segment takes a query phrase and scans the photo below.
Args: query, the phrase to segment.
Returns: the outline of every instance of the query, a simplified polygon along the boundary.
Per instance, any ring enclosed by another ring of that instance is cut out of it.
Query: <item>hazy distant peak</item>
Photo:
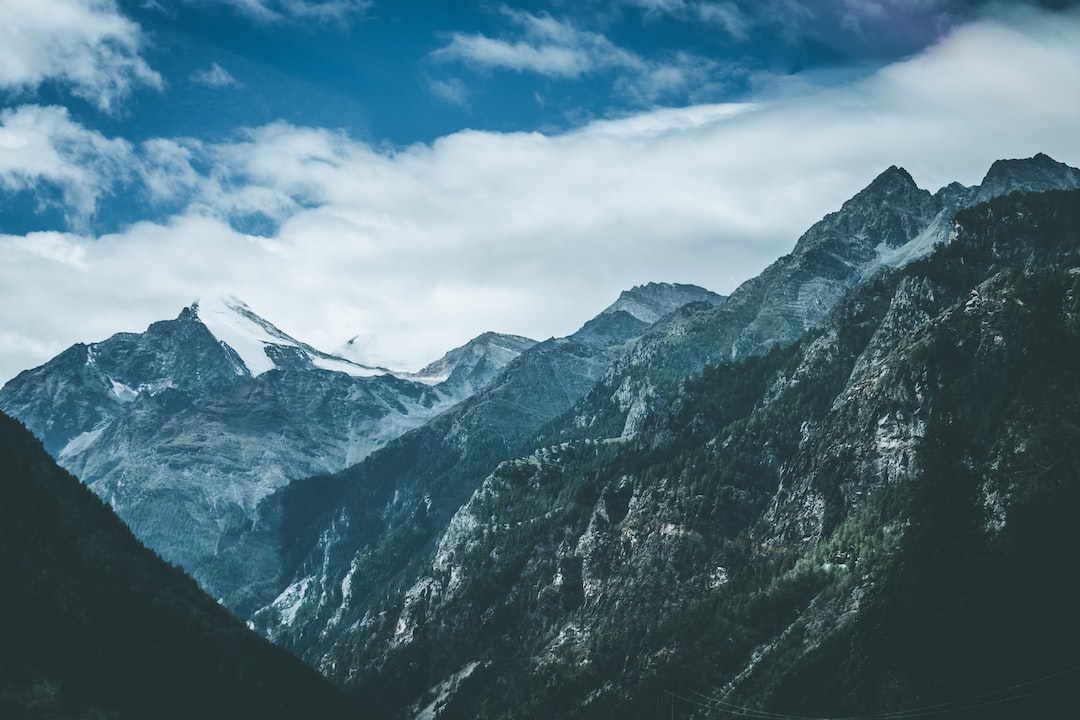
[[[928,191],[920,188],[906,169],[893,165],[881,173],[864,188],[843,204],[842,210],[850,210],[866,206],[877,209],[883,203],[898,204],[908,204],[912,202],[918,202],[917,197],[924,201],[932,196]]]
[[[463,366],[471,368],[483,361],[496,358],[500,368],[525,350],[536,344],[535,340],[519,336],[502,334],[488,330],[465,344],[449,351],[440,359],[428,365],[417,373],[415,377],[430,378],[442,376],[448,377],[456,369]]]
[[[1030,158],[999,160],[993,163],[979,186],[976,202],[984,202],[998,196],[1007,194],[1014,191],[1031,192],[1072,189],[1080,187],[1080,169],[1059,162],[1042,152]]]
[[[461,346],[448,351],[444,356],[416,373],[407,373],[400,376],[432,385],[438,385],[440,389],[452,396],[463,398],[473,394],[485,385],[499,372],[524,352],[536,344],[535,340],[520,336],[490,332],[484,333]]]
[[[686,284],[650,282],[622,292],[617,300],[602,313],[607,314],[623,311],[644,322],[650,324],[691,302],[705,302],[715,305],[722,303],[726,298],[713,292],[695,285]]]
[[[903,188],[919,188],[908,171],[900,166],[892,165],[876,177],[870,184],[867,189],[876,188],[902,187]]]

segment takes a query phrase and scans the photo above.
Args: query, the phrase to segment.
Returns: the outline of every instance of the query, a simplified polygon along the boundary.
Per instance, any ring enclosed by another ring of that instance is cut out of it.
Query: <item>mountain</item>
[[[541,427],[577,401],[656,315],[678,311],[693,312],[723,301],[722,297],[696,287],[653,283],[630,290],[574,334],[536,344],[520,354],[477,394],[384,447],[356,466],[334,476],[313,478],[295,483],[262,501],[257,512],[261,523],[240,535],[235,544],[218,555],[206,575],[215,577],[214,592],[239,614],[251,618],[258,629],[317,665],[339,633],[361,619],[372,605],[396,588],[482,478],[502,460],[513,455]]]
[[[1080,170],[1054,160],[1045,154],[1041,153],[1029,159],[997,160],[991,167],[983,179],[974,198],[975,203],[985,202],[999,196],[1015,192],[1043,192],[1056,189],[1069,189],[1080,187]]]
[[[260,525],[240,534],[235,545],[215,558],[216,593],[261,631],[375,703],[364,687],[385,688],[389,676],[371,669],[392,666],[399,699],[418,696],[481,661],[456,652],[474,643],[460,636],[441,636],[461,665],[438,665],[444,676],[412,672],[434,652],[426,643],[413,644],[413,638],[428,635],[428,620],[411,606],[427,607],[438,586],[460,583],[466,566],[445,565],[425,573],[433,555],[473,525],[491,530],[481,514],[461,516],[471,492],[488,494],[481,482],[499,463],[520,456],[515,472],[531,477],[530,488],[544,482],[531,469],[552,472],[542,452],[584,442],[597,453],[612,453],[635,438],[687,379],[718,363],[742,364],[796,342],[818,326],[852,288],[871,286],[895,267],[904,269],[948,242],[960,227],[954,220],[959,208],[972,204],[976,189],[953,184],[932,195],[916,186],[907,172],[893,167],[802,236],[792,253],[737,290],[725,303],[701,302],[691,292],[655,312],[648,305],[678,287],[652,285],[632,290],[570,337],[538,344],[516,359],[483,391],[341,474],[300,481],[266,499],[259,508]],[[724,512],[744,524],[763,513],[766,500],[776,494],[775,477],[747,469],[757,486],[729,490],[737,500]],[[484,544],[489,559],[470,571],[490,593],[510,582],[497,559],[502,547]],[[503,527],[544,526],[556,499],[529,505],[537,516],[504,522]],[[440,626],[474,628],[491,606],[475,617],[450,615],[431,619]],[[586,471],[591,477],[606,477],[621,464],[605,454],[606,461]],[[608,489],[613,516],[621,514],[625,494],[617,483]],[[748,402],[745,387],[732,387],[730,403]],[[557,548],[561,530],[553,530],[546,543]],[[699,416],[701,427],[713,427],[716,421]],[[528,566],[538,558],[517,558]],[[755,450],[739,445],[750,457]]]
[[[1080,506],[1080,191],[1007,195],[956,213],[952,241],[902,268],[877,274],[853,286],[800,338],[767,351],[710,364],[656,403],[633,437],[587,437],[538,448],[497,466],[444,526],[410,581],[372,607],[338,639],[320,667],[348,686],[375,717],[504,718],[647,718],[676,716],[1009,718],[1066,716],[1080,698],[1080,673],[1074,657],[1080,634],[1073,563],[1080,547],[1074,528]]]
[[[39,433],[69,433],[68,453],[105,442],[129,463],[162,417],[187,420],[152,457],[183,465],[225,456],[238,476],[258,455],[224,452],[197,433],[218,426],[241,447],[285,448],[301,457],[342,442],[322,420],[327,376],[342,384],[341,409],[354,411],[359,386],[406,392],[409,418],[421,420],[348,466],[258,489],[259,498],[214,529],[215,546],[197,562],[198,579],[227,607],[348,690],[373,718],[572,718],[741,715],[779,717],[1036,717],[1065,715],[1080,697],[1080,671],[1070,656],[1080,637],[1070,565],[1080,547],[1071,526],[1080,509],[1080,391],[1080,171],[1041,156],[995,163],[977,188],[951,184],[931,195],[899,167],[891,168],[801,236],[792,251],[725,299],[691,286],[649,284],[630,290],[572,335],[530,345],[485,335],[414,376],[355,375],[318,368],[309,350],[265,328],[252,330],[273,367],[260,371],[196,317],[189,328],[167,325],[154,347],[189,346],[206,357],[206,373],[181,372],[179,360],[135,342],[71,356],[10,393],[44,416],[53,400],[66,411],[38,419]],[[159,357],[190,389],[172,406],[174,387],[100,370],[99,358]],[[175,493],[137,532],[177,526]],[[117,411],[111,394],[141,411]],[[452,386],[474,394],[455,403]]]
[[[536,341],[519,336],[486,332],[460,347],[451,350],[438,360],[426,366],[418,372],[406,374],[405,377],[426,383],[438,385],[443,391],[465,398],[470,396],[482,388],[500,371],[524,351],[535,345]]]
[[[342,718],[351,714],[345,700],[329,683],[284,651],[258,637],[198,588],[194,581],[141,545],[111,510],[77,480],[57,466],[38,441],[18,422],[0,413],[0,572],[4,579],[0,613],[4,620],[4,640],[0,647],[0,716],[13,719],[153,718]]]
[[[327,354],[290,337],[234,298],[193,303],[174,320],[154,323],[143,333],[121,333],[99,343],[75,345],[41,367],[23,372],[0,389],[0,408],[23,421],[44,442],[47,450],[109,503],[143,540],[166,558],[196,573],[230,536],[252,522],[258,501],[297,478],[344,469],[400,434],[419,425],[470,394],[530,341],[503,341],[499,352],[481,353],[472,367],[442,382],[402,377]]]
[[[620,312],[624,312],[645,323],[652,324],[669,315],[676,310],[690,303],[705,303],[711,305],[720,305],[720,297],[708,290],[692,285],[673,283],[657,283],[653,282],[622,292],[616,302],[604,310],[601,316],[610,316]]]
[[[736,289],[722,306],[684,318],[674,317],[645,333],[628,354],[620,358],[570,414],[585,422],[570,423],[563,419],[557,424],[576,429],[564,438],[634,433],[652,410],[684,377],[701,371],[706,365],[766,352],[771,347],[792,342],[818,323],[848,289],[886,269],[901,267],[922,257],[949,239],[953,218],[959,210],[1012,191],[1043,191],[1080,188],[1080,171],[1041,155],[1025,160],[999,161],[991,167],[980,186],[969,189],[954,182],[932,195],[916,185],[908,172],[893,165],[833,213],[828,214],[799,238],[794,250]]]

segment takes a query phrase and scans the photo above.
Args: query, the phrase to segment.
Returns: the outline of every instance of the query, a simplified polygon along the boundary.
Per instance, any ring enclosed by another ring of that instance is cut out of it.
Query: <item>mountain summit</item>
[[[643,322],[651,324],[690,302],[702,302],[712,305],[720,305],[725,298],[711,291],[696,286],[683,284],[650,282],[622,292],[617,300],[605,310],[603,314],[608,314],[623,311]]]
[[[373,368],[319,351],[291,337],[254,312],[242,301],[234,297],[214,297],[207,300],[200,300],[184,311],[201,322],[219,341],[237,354],[246,372],[253,377],[274,369],[315,367],[342,372],[359,377],[383,374],[385,370]]]
[[[403,376],[425,383],[438,386],[442,391],[464,398],[473,394],[489,382],[494,376],[522,353],[536,344],[535,340],[519,336],[490,332],[485,332],[464,345],[449,351],[440,359],[426,366],[416,373],[408,373]]]
[[[1080,169],[1058,162],[1042,152],[1030,158],[999,160],[993,163],[983,179],[974,198],[975,202],[985,202],[995,197],[1013,192],[1044,192],[1052,190],[1065,190],[1080,187]]]

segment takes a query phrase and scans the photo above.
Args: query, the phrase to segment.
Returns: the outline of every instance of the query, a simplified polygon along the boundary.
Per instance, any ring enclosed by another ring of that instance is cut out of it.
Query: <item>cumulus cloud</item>
[[[0,110],[0,187],[9,192],[41,191],[47,188],[58,191],[69,220],[77,225],[93,214],[101,197],[127,178],[134,156],[133,147],[124,140],[108,138],[73,121],[65,108],[30,105]],[[49,197],[49,192],[37,192],[39,199]]]
[[[277,123],[254,129],[235,142],[205,147],[177,141],[133,149],[142,164],[176,168],[177,186],[161,185],[160,195],[188,198],[181,213],[104,236],[0,237],[0,287],[21,302],[0,304],[0,378],[47,359],[41,348],[100,339],[119,330],[139,330],[207,293],[234,293],[288,332],[329,350],[358,334],[372,363],[414,368],[489,328],[542,338],[571,332],[631,285],[652,280],[696,283],[724,293],[793,247],[799,234],[894,163],[906,167],[921,185],[933,190],[953,180],[974,185],[997,157],[1029,157],[1041,151],[1074,165],[1080,164],[1080,95],[1080,16],[1010,10],[956,30],[926,52],[850,83],[742,105],[712,105],[647,112],[557,135],[463,131],[426,144],[395,149],[373,146],[336,131]],[[272,219],[273,232],[254,233],[242,221],[253,215]]]
[[[116,112],[120,103],[136,87],[145,86],[160,89],[163,83],[160,75],[152,70],[140,54],[145,38],[138,25],[121,15],[114,0],[8,0],[3,4],[4,16],[0,28],[0,87],[15,91],[34,90],[47,81],[55,81],[68,88],[75,95],[89,101],[105,112]]]

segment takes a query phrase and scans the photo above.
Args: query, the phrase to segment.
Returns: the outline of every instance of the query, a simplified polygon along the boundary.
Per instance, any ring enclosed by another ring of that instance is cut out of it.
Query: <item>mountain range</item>
[[[201,562],[214,555],[224,538],[252,522],[258,501],[295,478],[342,469],[359,461],[394,437],[423,423],[470,394],[533,341],[489,333],[452,352],[429,369],[412,376],[369,367],[315,349],[288,336],[236,299],[216,299],[192,304],[175,319],[155,323],[142,333],[121,333],[99,343],[75,345],[41,367],[21,373],[0,390],[0,408],[24,421],[58,461],[109,503],[141,539],[167,559],[197,573]]]
[[[1071,560],[1080,548],[1069,528],[1080,510],[1080,375],[1080,171],[1041,155],[994,163],[979,186],[921,190],[903,168],[890,168],[798,239],[793,250],[725,298],[695,286],[653,283],[629,290],[574,334],[541,342],[488,333],[412,375],[363,366],[350,344],[329,355],[293,339],[234,299],[198,303],[145,331],[72,348],[0,389],[0,408],[26,423],[48,451],[115,509],[142,541],[192,572],[205,589],[262,634],[318,668],[376,718],[817,716],[1008,717],[1059,714],[1080,696],[1080,673],[1070,655],[1080,637]]]

